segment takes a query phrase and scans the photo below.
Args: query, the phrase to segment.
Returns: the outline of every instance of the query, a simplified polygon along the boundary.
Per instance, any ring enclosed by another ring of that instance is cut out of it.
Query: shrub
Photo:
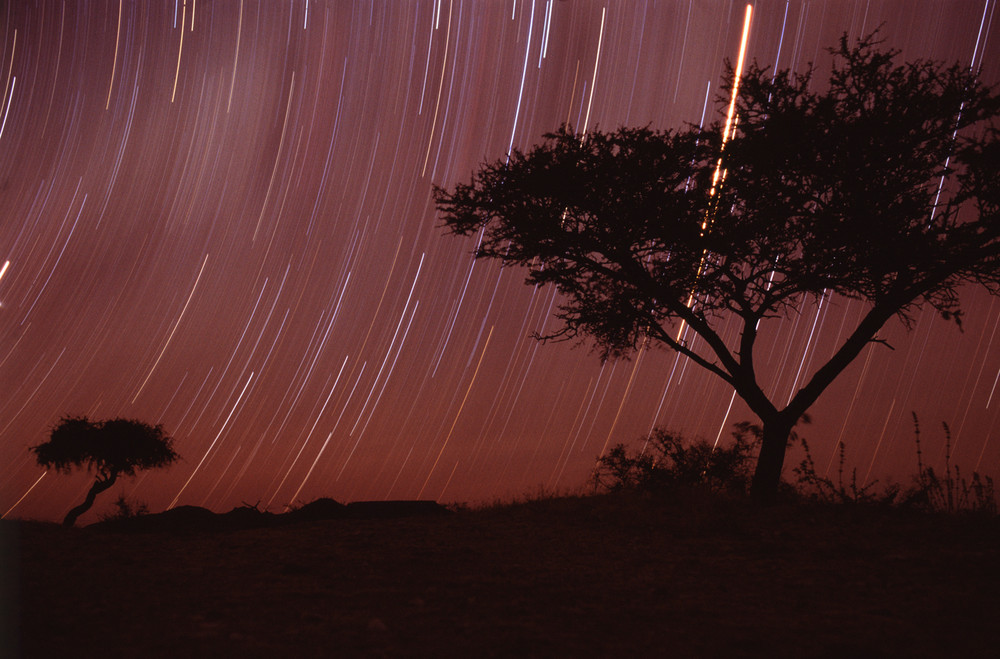
[[[745,493],[748,489],[760,436],[760,428],[748,423],[736,424],[732,442],[729,446],[714,445],[703,439],[688,443],[678,434],[659,428],[653,430],[638,453],[631,455],[623,444],[618,444],[598,460],[592,478],[595,489],[615,492],[629,489],[648,490],[661,490],[679,486],[707,488],[712,491],[737,492]]]
[[[101,515],[101,521],[113,521],[130,519],[148,514],[148,506],[143,502],[130,502],[122,493],[114,503],[115,508],[112,512]]]
[[[637,453],[632,453],[620,442],[598,460],[590,481],[596,491],[616,492],[625,490],[658,491],[679,487],[701,488],[716,492],[744,493],[748,491],[762,431],[760,426],[745,421],[735,425],[732,443],[726,446],[714,445],[702,439],[688,442],[678,434],[659,428],[653,430]],[[818,474],[808,442],[793,431],[789,441],[801,443],[805,455],[797,468],[793,468],[796,483],[785,486],[799,497],[824,503],[902,506],[935,512],[998,515],[998,506],[993,478],[973,472],[967,477],[957,465],[951,465],[952,438],[948,425],[943,423],[945,442],[945,463],[943,472],[939,473],[924,463],[918,418],[913,414],[918,471],[910,487],[905,489],[894,483],[880,485],[880,480],[859,483],[856,467],[847,472],[845,468],[846,446],[840,442],[838,470],[835,479]]]

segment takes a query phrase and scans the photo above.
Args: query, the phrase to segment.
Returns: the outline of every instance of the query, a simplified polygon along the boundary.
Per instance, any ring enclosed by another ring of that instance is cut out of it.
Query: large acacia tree
[[[138,420],[119,418],[94,422],[85,417],[65,417],[51,430],[49,441],[31,448],[40,465],[62,471],[83,467],[96,472],[96,479],[83,502],[69,511],[62,524],[73,527],[77,518],[92,507],[97,495],[113,486],[120,475],[132,476],[137,470],[166,467],[179,457],[172,447],[172,438],[167,435],[161,425],[151,425]]]
[[[899,62],[899,51],[882,49],[872,36],[851,45],[845,35],[834,50],[828,83],[818,84],[812,72],[770,71],[753,63],[739,80],[735,123],[724,140],[722,120],[706,128],[691,126],[676,131],[629,128],[578,135],[565,125],[529,151],[480,167],[469,183],[433,191],[446,229],[457,235],[481,234],[476,255],[527,268],[528,284],[555,285],[561,294],[560,329],[540,339],[592,339],[604,358],[629,355],[645,340],[673,349],[727,382],[762,421],[762,442],[751,490],[764,499],[776,493],[791,429],[830,384],[870,343],[879,341],[878,332],[893,316],[908,322],[924,306],[960,323],[959,289],[970,283],[996,293],[1000,287],[1000,222],[998,192],[1000,95],[966,67],[929,61]],[[833,295],[862,302],[865,314],[829,359],[809,376],[787,404],[761,386],[754,353],[762,320],[785,317],[809,302]],[[721,332],[734,321],[740,329],[733,339]],[[700,341],[685,341],[681,328],[690,328]]]

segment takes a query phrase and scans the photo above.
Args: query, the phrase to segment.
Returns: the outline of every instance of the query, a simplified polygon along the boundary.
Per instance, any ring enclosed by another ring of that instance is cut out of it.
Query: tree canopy
[[[689,126],[676,130],[629,127],[581,135],[564,125],[527,152],[513,151],[508,158],[482,165],[469,182],[433,192],[446,229],[461,236],[482,232],[477,255],[527,269],[527,283],[557,286],[561,327],[542,339],[592,339],[605,358],[628,355],[646,340],[678,351],[727,382],[763,422],[764,435],[752,489],[763,497],[776,492],[790,430],[814,401],[895,315],[907,322],[926,305],[960,322],[959,288],[975,283],[995,294],[1000,288],[1000,221],[998,196],[1000,95],[966,67],[923,60],[899,63],[899,51],[881,48],[874,34],[851,45],[845,35],[832,51],[833,63],[826,85],[817,84],[812,66],[802,73],[769,70],[753,63],[739,79],[735,125]],[[786,406],[780,408],[759,385],[753,353],[762,319],[784,316],[811,300],[833,295],[864,302],[866,314],[828,361],[812,373]],[[719,331],[731,318],[738,321],[740,335],[728,342]],[[678,327],[687,326],[703,341],[686,342]],[[732,74],[723,89],[732,92]]]
[[[166,467],[179,457],[172,447],[172,438],[168,436],[161,425],[152,425],[133,419],[118,418],[95,422],[84,417],[64,417],[51,431],[49,441],[31,448],[41,466],[65,472],[82,467],[96,472],[96,480],[84,503],[70,511],[64,521],[65,526],[72,526],[77,518],[91,507],[97,494],[111,487],[120,475],[131,476],[138,470]]]

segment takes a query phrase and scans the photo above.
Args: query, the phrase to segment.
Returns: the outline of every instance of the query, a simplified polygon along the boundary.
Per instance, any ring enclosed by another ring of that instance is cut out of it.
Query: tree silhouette
[[[86,466],[87,470],[95,470],[97,477],[84,502],[68,512],[63,522],[63,526],[73,526],[77,518],[91,508],[97,495],[113,486],[119,475],[131,476],[138,470],[157,468],[170,465],[179,457],[172,448],[172,438],[166,435],[162,425],[150,425],[137,420],[118,418],[93,423],[85,417],[64,417],[51,432],[49,441],[31,448],[41,466],[67,472],[74,468]]]
[[[897,63],[899,51],[882,49],[873,34],[850,46],[845,35],[831,52],[833,60],[826,90],[814,91],[813,71],[772,73],[754,63],[740,79],[733,128],[719,120],[706,129],[692,126],[677,131],[629,128],[578,135],[565,125],[526,153],[518,151],[475,172],[471,182],[448,190],[435,186],[434,198],[446,228],[455,235],[481,234],[476,255],[527,268],[527,284],[556,286],[562,296],[558,314],[562,327],[540,339],[592,339],[604,358],[626,356],[645,342],[664,344],[726,381],[762,421],[762,443],[750,491],[764,500],[776,494],[791,429],[828,386],[871,342],[894,315],[909,326],[917,310],[930,306],[944,317],[960,322],[959,288],[975,283],[995,294],[1000,288],[1000,197],[998,193],[1000,96],[966,68],[925,61]],[[846,339],[788,400],[762,388],[754,353],[762,320],[786,317],[806,304],[834,295],[864,303],[866,312]],[[687,341],[687,327],[701,341]]]

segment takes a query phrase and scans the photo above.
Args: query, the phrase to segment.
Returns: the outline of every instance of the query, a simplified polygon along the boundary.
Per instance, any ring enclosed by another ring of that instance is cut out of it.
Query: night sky
[[[538,344],[531,332],[553,329],[554,290],[525,287],[523,273],[471,258],[475,240],[444,236],[431,199],[432,186],[468,181],[476,166],[532,144],[565,121],[582,131],[648,124],[659,129],[710,120],[725,110],[719,91],[725,60],[738,56],[745,1],[344,1],[165,0],[161,2],[20,0],[0,4],[0,384],[0,515],[56,520],[83,498],[92,477],[43,473],[30,451],[63,415],[124,416],[165,425],[183,461],[124,481],[105,494],[83,521],[92,521],[121,493],[153,509],[190,504],[225,511],[244,502],[273,510],[326,495],[339,500],[419,498],[473,502],[583,484],[602,449],[619,442],[636,442],[657,425],[713,440],[752,415],[716,377],[662,349],[603,364],[588,345]],[[873,344],[811,409],[813,423],[803,429],[820,470],[836,475],[838,440],[859,477],[904,480],[916,470],[912,411],[920,414],[925,460],[943,467],[945,421],[952,429],[954,463],[995,476],[1000,470],[1000,302],[972,288],[964,293],[964,332],[928,311],[907,331],[895,320],[883,334],[895,350]],[[907,58],[930,57],[981,68],[984,81],[1000,81],[1000,17],[996,0],[770,2],[755,2],[747,53],[760,62],[799,69],[814,60],[824,80],[831,47],[845,30],[852,39],[876,29]],[[781,400],[823,362],[864,311],[862,304],[833,298],[765,329],[758,356],[765,389]]]

